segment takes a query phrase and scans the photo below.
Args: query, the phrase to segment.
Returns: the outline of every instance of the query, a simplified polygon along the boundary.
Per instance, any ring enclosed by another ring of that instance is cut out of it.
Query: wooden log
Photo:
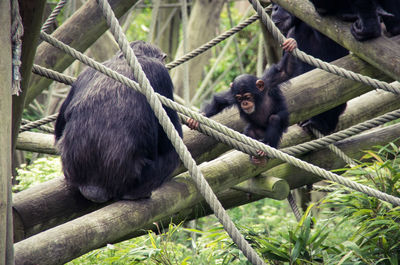
[[[4,264],[9,265],[13,264],[13,229],[12,222],[11,197],[11,178],[12,174],[11,170],[12,158],[11,138],[12,118],[12,99],[11,95],[12,91],[12,61],[11,30],[11,12],[10,1],[0,1],[0,32],[0,41],[1,45],[0,54],[0,126],[0,264]]]
[[[15,244],[16,264],[62,264],[93,249],[103,246],[110,242],[117,242],[144,228],[155,222],[171,216],[198,203],[201,197],[193,181],[188,177],[187,173],[183,173],[154,191],[150,199],[135,201],[118,201],[91,213],[59,226],[53,228]],[[239,182],[246,178],[252,177],[258,174],[259,167],[250,164],[248,168],[242,166],[244,162],[249,164],[248,157],[237,151],[233,151],[209,163],[205,163],[199,166],[216,193],[228,188],[235,182]],[[369,132],[366,136],[357,136],[347,140],[348,145],[353,144],[351,150],[359,150],[363,144],[359,142],[359,138],[365,140],[375,139],[374,143],[384,144],[397,138],[400,131],[400,124]]]
[[[54,155],[58,154],[58,153],[55,147],[55,140],[54,135],[50,134],[39,133],[26,131],[26,132],[21,133],[19,134],[16,148],[20,150],[35,152]]]
[[[89,0],[79,9],[64,23],[57,30],[52,33],[52,36],[79,51],[83,52],[93,44],[108,28],[104,16],[98,6],[96,0]],[[63,72],[74,60],[73,58],[56,48],[47,43],[43,42],[39,46],[36,53],[35,64],[61,72]],[[30,103],[45,89],[49,86],[52,81],[46,78],[35,76],[31,81],[25,104],[26,105]],[[137,1],[127,0],[110,0],[109,2],[117,18],[119,18],[129,10]]]
[[[266,197],[272,198],[278,200],[282,200],[286,198],[289,194],[290,189],[288,183],[282,179],[270,176],[268,173],[261,173],[259,176],[252,178],[237,185],[232,187],[232,189],[242,191],[247,193],[260,195]]]
[[[318,14],[310,1],[302,0],[274,0],[274,2],[278,4],[311,26],[332,39],[378,69],[379,69],[396,80],[400,80],[400,46],[394,41],[384,36],[370,40],[362,42],[357,41],[352,35],[350,31],[350,27],[351,23],[342,21],[332,16],[321,16]]]
[[[15,228],[16,242],[57,225],[87,213],[93,209],[102,207],[103,205],[92,204],[88,202],[84,203],[84,199],[68,190],[65,185],[63,177],[59,178],[40,184],[19,193],[14,196],[14,223],[19,223],[23,225]],[[365,95],[350,101],[347,110],[340,119],[339,126],[344,128],[343,124],[349,126],[384,113],[390,110],[400,108],[400,97],[384,91],[371,91]],[[208,140],[203,134],[201,139],[192,136],[199,133],[185,129],[184,136],[184,140],[193,156],[197,161],[199,157],[208,160],[215,158],[218,150],[211,151],[206,154],[198,153],[197,148],[204,148],[201,144],[203,140],[206,145]],[[310,135],[304,132],[299,126],[295,125],[290,127],[287,133],[284,134],[281,146],[284,147],[294,145],[311,139]],[[187,137],[188,134],[193,137]]]

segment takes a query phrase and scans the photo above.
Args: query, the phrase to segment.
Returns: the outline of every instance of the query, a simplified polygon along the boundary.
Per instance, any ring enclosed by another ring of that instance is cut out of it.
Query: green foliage
[[[338,245],[342,252],[339,256],[343,261],[347,260],[351,260],[352,264],[398,264],[400,249],[400,207],[396,207],[388,203],[361,193],[352,191],[346,188],[342,188],[337,191],[326,198],[323,207],[337,208],[336,219],[342,222],[341,227],[350,227],[348,240]],[[399,148],[392,143],[383,147],[377,152],[367,151],[363,159],[364,162],[355,168],[348,170],[344,175],[350,177],[359,182],[373,187],[384,192],[400,198],[400,183]]]
[[[140,8],[142,9],[137,9],[133,11],[132,19],[131,21],[127,21],[124,23],[130,23],[128,29],[127,27],[126,35],[129,41],[141,40],[145,41],[147,40],[150,29],[151,16],[152,10],[151,8]],[[151,2],[147,1],[144,1],[144,3],[148,4]]]
[[[62,175],[61,162],[59,157],[54,157],[48,156],[50,157],[43,157],[35,160],[32,164],[28,165],[24,164],[19,168],[17,170],[18,175],[17,175],[16,179],[18,182],[18,184],[13,186],[13,191],[16,192],[24,190],[31,186],[35,184],[44,182],[54,178],[58,176]]]

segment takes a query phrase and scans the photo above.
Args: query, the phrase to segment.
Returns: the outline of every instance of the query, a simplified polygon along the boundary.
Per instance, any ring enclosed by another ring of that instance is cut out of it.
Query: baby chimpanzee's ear
[[[231,81],[230,86],[231,89],[233,85],[233,84]]]
[[[256,82],[256,86],[258,89],[258,90],[262,92],[264,89],[264,81],[260,80],[259,78]]]

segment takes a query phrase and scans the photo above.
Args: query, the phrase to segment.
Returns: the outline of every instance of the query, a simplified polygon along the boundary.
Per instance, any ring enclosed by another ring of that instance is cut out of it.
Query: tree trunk
[[[196,0],[192,7],[187,29],[188,35],[188,50],[190,51],[196,48],[215,37],[217,28],[219,24],[219,17],[225,0]],[[211,55],[211,51],[208,51],[185,63],[189,65],[189,77],[190,99],[192,98],[203,76],[203,69],[205,65],[207,65]],[[175,93],[182,97],[184,96],[183,85],[183,75],[184,77],[183,65],[180,65],[171,72],[173,82],[175,89]],[[181,41],[181,43],[176,54],[176,58],[183,56],[183,46]]]
[[[12,120],[11,122],[12,111],[11,98],[12,88],[12,66],[11,27],[11,12],[10,1],[0,1],[0,32],[0,42],[2,45],[0,51],[0,119],[1,119],[0,126],[0,264],[4,264],[9,265],[13,264],[13,230],[12,221],[11,198],[11,178],[12,174],[11,169],[12,159],[11,136]]]
[[[118,201],[96,211],[46,231],[15,244],[16,258],[16,264],[61,264],[89,251],[105,245],[110,242],[117,242],[137,234],[141,230],[160,220],[169,219],[176,214],[187,216],[201,200],[201,196],[194,183],[189,177],[187,173],[183,173],[154,191],[150,199],[134,201]],[[265,168],[256,166],[250,163],[247,155],[237,151],[233,151],[209,163],[203,164],[200,167],[208,182],[216,193],[221,192],[232,186],[261,173]],[[368,146],[387,143],[396,139],[400,131],[400,123],[370,132],[364,135],[354,137],[339,144],[340,148],[348,149],[356,159],[363,155],[362,150]],[[330,156],[330,151],[324,150],[328,153],[318,154],[317,161],[323,159],[328,165],[335,164],[335,158],[325,159]],[[287,178],[290,186],[296,186],[289,181],[299,183],[300,179],[294,174]]]
[[[400,47],[392,40],[384,36],[363,42],[358,41],[351,35],[350,28],[351,23],[341,21],[334,17],[330,16],[326,16],[322,17],[316,13],[315,9],[310,1],[302,0],[276,0],[274,2],[280,5],[293,14],[308,24],[329,37],[375,67],[393,78],[393,79],[400,80]]]
[[[79,51],[84,51],[94,43],[108,28],[104,17],[101,11],[98,7],[96,0],[90,0],[76,12],[52,34],[52,36]],[[38,47],[35,59],[35,63],[44,67],[52,69],[56,71],[63,72],[74,60],[73,58],[56,48],[47,43],[43,42]],[[31,81],[25,104],[26,106],[31,102],[45,89],[49,86],[52,81],[49,79],[38,76],[35,76]],[[110,0],[109,2],[112,7],[115,14],[118,18],[120,17],[132,7],[137,1],[125,0]]]
[[[159,17],[157,27],[157,33],[155,41],[156,45],[164,52],[168,55],[167,60],[170,63],[174,57],[175,59],[175,54],[177,50],[179,42],[179,31],[181,23],[180,12],[180,7],[169,7],[167,8],[161,8],[159,12]],[[174,3],[177,1],[167,0],[162,3]]]

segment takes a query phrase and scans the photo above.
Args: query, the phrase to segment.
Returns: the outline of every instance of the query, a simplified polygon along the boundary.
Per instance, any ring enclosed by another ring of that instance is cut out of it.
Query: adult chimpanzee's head
[[[264,92],[264,81],[260,80],[256,76],[244,74],[235,78],[231,85],[231,92],[236,101],[238,106],[244,113],[249,114],[253,113],[256,109],[256,107],[262,100]]]
[[[162,62],[163,63],[165,63],[165,59],[167,56],[166,54],[162,52],[159,48],[154,45],[150,45],[150,44],[140,40],[136,41],[134,41],[130,43],[130,45],[134,52],[136,56],[144,56],[148,58],[154,58]],[[122,58],[123,57],[122,52],[117,53],[118,58]]]
[[[280,6],[278,5],[273,3],[272,5],[272,9],[271,18],[274,23],[285,36],[294,25],[295,23],[295,17],[290,13]]]

